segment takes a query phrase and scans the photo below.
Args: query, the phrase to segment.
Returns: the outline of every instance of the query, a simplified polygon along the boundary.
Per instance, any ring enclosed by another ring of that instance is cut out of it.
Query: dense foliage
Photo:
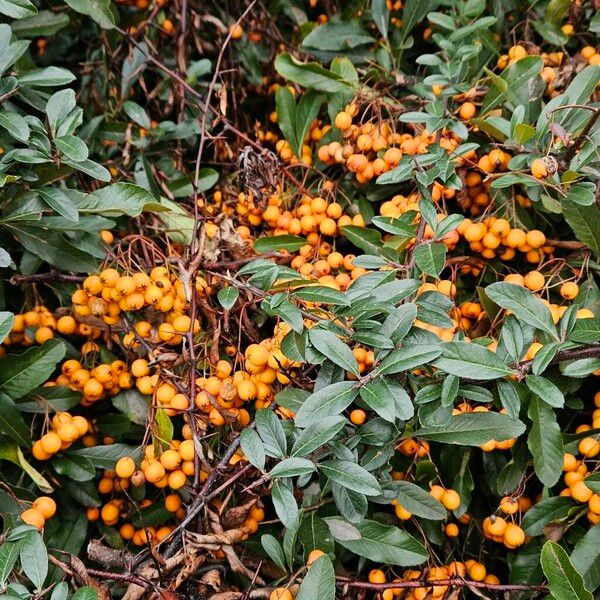
[[[600,7],[597,0],[280,0],[269,3],[176,0],[0,0],[0,515],[0,597],[9,600],[184,598],[299,600],[495,597],[591,600],[600,586],[600,158]]]

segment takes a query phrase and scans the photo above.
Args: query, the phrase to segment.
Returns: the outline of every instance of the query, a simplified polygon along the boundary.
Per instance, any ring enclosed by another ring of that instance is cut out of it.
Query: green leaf
[[[77,223],[79,220],[79,213],[77,207],[70,197],[68,196],[58,188],[48,187],[38,188],[37,192],[44,202],[57,213],[70,221]]]
[[[446,256],[446,246],[442,243],[427,243],[417,246],[415,250],[414,249],[415,262],[420,271],[431,276],[436,277],[440,274],[444,267]]]
[[[576,504],[570,497],[556,496],[547,498],[536,504],[524,515],[521,525],[527,535],[533,536],[542,535],[545,525],[554,521],[565,518],[569,512]]]
[[[12,571],[20,554],[20,542],[9,542],[5,541],[0,547],[0,587],[4,587],[5,583]]]
[[[379,484],[374,476],[361,466],[351,461],[345,460],[330,460],[319,463],[319,471],[331,480],[355,492],[369,496],[379,495],[381,491]]]
[[[409,214],[411,218],[409,219],[405,219],[406,213],[398,218],[379,216],[373,217],[372,224],[385,231],[394,235],[410,238],[414,237],[416,233],[416,228],[413,222],[414,216],[414,212],[410,210]]]
[[[296,531],[299,525],[299,510],[293,492],[288,485],[286,485],[282,479],[276,479],[272,488],[271,495],[272,501],[277,515],[285,528]]]
[[[344,293],[329,287],[317,285],[311,285],[293,292],[292,297],[298,298],[305,301],[344,306],[350,306],[350,301]]]
[[[570,4],[570,0],[550,0],[546,8],[544,17],[546,21],[554,24],[559,25],[563,19],[567,16]]]
[[[380,379],[375,379],[360,388],[360,395],[362,399],[374,412],[385,420],[393,423],[396,418],[396,403],[394,395],[391,389],[385,385],[384,381]]]
[[[422,564],[428,557],[428,553],[421,543],[404,531],[396,527],[369,520],[364,520],[354,525],[360,534],[360,539],[348,539],[349,536],[340,537],[336,529],[332,529],[332,533],[339,544],[353,553],[366,558],[376,563],[404,566],[410,566]]]
[[[59,474],[69,478],[75,481],[88,481],[94,478],[96,473],[95,467],[89,459],[69,453],[63,453],[52,458],[52,468]]]
[[[449,342],[443,344],[442,354],[432,365],[450,374],[465,378],[477,380],[488,380],[501,378],[512,374],[512,370],[495,354],[482,345],[466,342]]]
[[[316,511],[304,512],[300,527],[298,531],[298,537],[303,546],[305,555],[315,549],[319,549],[325,553],[334,552],[335,548],[333,537],[327,524],[321,517],[316,514]]]
[[[272,468],[268,475],[273,478],[280,477],[292,477],[310,474],[316,470],[315,464],[308,459],[296,457],[289,458],[286,458]]]
[[[6,338],[11,331],[14,324],[15,318],[13,313],[5,311],[0,311],[0,343],[2,343]]]
[[[0,0],[0,13],[15,19],[20,19],[33,16],[37,14],[37,8],[28,0]]]
[[[90,17],[99,24],[102,29],[113,29],[118,21],[118,14],[110,0],[64,0],[71,8],[80,13]]]
[[[21,541],[20,548],[20,562],[24,573],[34,585],[37,590],[41,589],[48,572],[48,554],[42,537],[37,531],[32,531],[24,536]]]
[[[6,437],[0,437],[0,460],[8,460],[19,466],[32,480],[43,493],[51,493],[53,489],[49,482],[35,469],[27,461],[17,443]],[[1,430],[6,433],[6,429]]]
[[[44,227],[37,227],[33,221],[28,221],[29,225],[11,226],[11,230],[23,247],[43,261],[66,270],[77,272],[91,272],[96,270],[99,262],[87,252],[79,248],[59,231],[51,231]]]
[[[447,518],[447,512],[443,505],[426,491],[422,488],[415,484],[407,481],[393,481],[393,489],[396,494],[396,499],[402,507],[417,516],[425,519],[434,520],[443,520]]]
[[[378,255],[382,246],[381,237],[377,231],[363,227],[355,226],[345,226],[341,228],[343,234],[351,243],[365,251],[367,254]]]
[[[165,450],[169,445],[173,438],[174,428],[171,420],[163,408],[157,408],[154,417],[153,430],[155,439],[159,440]]]
[[[575,569],[565,550],[553,541],[548,541],[543,546],[540,560],[543,571],[548,581],[548,585],[551,596],[556,600],[593,600],[593,596],[585,587],[582,577]]]
[[[600,358],[585,358],[583,359],[568,361],[561,364],[561,372],[566,377],[580,378],[585,377],[597,370],[600,369]]]
[[[21,446],[26,447],[31,446],[31,439],[28,428],[16,404],[4,393],[0,392],[0,431],[14,440]]]
[[[572,331],[568,337],[569,341],[585,343],[596,343],[600,338],[600,317],[593,317],[595,318],[583,319],[578,319]]]
[[[232,308],[239,297],[239,290],[236,286],[231,286],[226,288],[223,288],[218,292],[217,297],[221,306],[227,310],[229,310]]]
[[[168,210],[158,202],[149,191],[136,185],[128,183],[117,183],[102,188],[84,197],[78,203],[79,213],[98,213],[107,217],[125,215],[132,217],[138,216],[144,211],[160,212]]]
[[[510,65],[498,76],[492,77],[492,85],[484,98],[480,113],[483,114],[499,105],[506,97],[515,106],[529,99],[531,91],[535,89],[535,82],[540,79],[539,75],[543,65],[542,59],[538,56],[529,56],[515,62]],[[486,74],[495,75],[486,69]]]
[[[586,533],[577,543],[571,555],[571,561],[574,567],[583,578],[586,588],[594,592],[600,585],[600,525],[595,525],[589,529]]]
[[[115,407],[129,418],[131,422],[142,426],[146,426],[148,419],[148,410],[150,406],[150,398],[141,394],[137,389],[133,388],[132,389],[124,390],[111,399],[112,403]]]
[[[254,242],[253,247],[256,252],[260,254],[270,252],[277,252],[283,250],[290,252],[295,252],[306,244],[306,239],[298,236],[284,234],[286,235],[268,236],[264,236],[259,238]]]
[[[563,216],[573,231],[578,240],[582,242],[593,251],[597,258],[600,256],[600,208],[595,204],[588,206],[584,206],[575,203],[566,198],[562,198]]]
[[[544,372],[556,355],[560,347],[560,343],[549,343],[542,346],[535,356],[531,368],[533,375],[539,375]]]
[[[123,109],[129,118],[144,129],[149,130],[152,128],[151,122],[150,118],[145,110],[140,105],[133,101],[127,100],[123,105]]]
[[[285,87],[280,87],[276,93],[276,107],[279,125],[285,138],[289,143],[296,157],[301,156],[304,139],[312,123],[316,117],[324,100],[324,96],[318,94],[313,90],[306,92],[301,98],[297,106],[289,89]]]
[[[21,86],[28,87],[52,87],[65,85],[73,81],[75,77],[69,70],[57,67],[51,66],[41,69],[37,69],[29,71],[18,77],[18,81]]]
[[[314,600],[318,598],[320,600],[335,600],[336,589],[334,568],[331,560],[328,555],[323,555],[314,562],[309,568],[295,596],[296,600]]]
[[[280,568],[284,571],[286,571],[285,558],[281,545],[273,535],[267,534],[261,535],[261,545],[272,561]]]
[[[302,47],[323,51],[346,51],[361,46],[373,43],[375,40],[367,34],[360,26],[360,22],[356,20],[350,21],[332,21],[316,27],[302,40]]]
[[[95,467],[105,469],[113,469],[117,461],[124,456],[131,456],[135,460],[140,451],[136,447],[127,445],[122,443],[117,443],[109,445],[101,445],[87,448],[87,447],[73,451],[73,454],[87,458]]]
[[[80,162],[71,161],[70,159],[64,158],[64,163],[70,166],[75,170],[80,171],[100,181],[107,183],[111,181],[111,176],[109,171],[101,165],[91,160],[87,159]],[[157,204],[151,209],[157,212],[164,209],[159,209],[160,205]]]
[[[266,458],[263,442],[257,432],[253,429],[249,428],[245,428],[240,435],[240,444],[241,448],[249,462],[260,470],[264,470]]]
[[[49,10],[41,10],[37,14],[11,23],[11,28],[15,36],[19,38],[31,38],[41,36],[50,36],[55,34],[62,29],[70,24],[69,16],[64,13],[56,13]]]
[[[281,53],[275,60],[274,66],[277,72],[286,79],[307,88],[315,89],[324,92],[333,93],[352,92],[353,86],[341,76],[324,68],[319,64],[315,62],[303,63],[288,53]]]
[[[556,408],[562,408],[564,405],[564,396],[557,386],[547,379],[543,377],[534,375],[530,375],[526,377],[525,382],[530,391],[543,401],[549,405]]]
[[[509,310],[520,320],[534,327],[551,335],[552,337],[557,338],[556,328],[553,322],[551,313],[547,306],[529,290],[521,286],[504,282],[499,282],[488,285],[485,289],[485,292],[491,300],[504,309]]]
[[[529,407],[528,415],[533,424],[528,437],[528,445],[533,457],[535,473],[538,478],[545,486],[550,487],[556,484],[562,472],[564,451],[560,427],[556,421],[556,416],[550,405],[543,401],[538,396],[532,396]]]
[[[71,598],[71,600],[98,600],[98,595],[97,591],[93,588],[89,586],[83,586],[76,591]]]
[[[390,352],[376,368],[376,374],[393,374],[398,373],[419,367],[429,363],[438,357],[442,352],[442,348],[432,347],[428,345],[406,344],[401,349]]]
[[[303,430],[295,441],[292,448],[291,456],[307,456],[315,450],[323,446],[333,438],[344,426],[347,421],[344,417],[338,416],[331,416],[318,420],[311,424]]]
[[[30,133],[30,129],[28,124],[24,117],[15,112],[2,111],[4,112],[0,112],[0,126],[7,130],[11,136],[20,141],[26,143],[29,139]]]
[[[359,370],[357,361],[350,347],[344,343],[332,332],[319,328],[315,328],[310,330],[308,335],[310,343],[320,352],[330,360],[343,369],[352,373],[357,376],[359,375]]]
[[[4,268],[6,267],[10,267],[14,269],[15,267],[14,263],[10,255],[5,249],[1,248],[0,249],[0,267]]]
[[[412,436],[443,443],[472,446],[479,446],[491,440],[500,441],[520,436],[525,430],[525,426],[521,421],[511,418],[504,414],[493,412],[481,412],[477,413],[468,413],[452,416],[448,423],[442,426],[427,427],[415,431]]]
[[[405,40],[416,25],[423,20],[428,13],[436,9],[440,2],[439,0],[406,0],[403,5],[402,18],[402,28],[401,35],[403,40]]]
[[[326,417],[338,415],[350,405],[360,392],[353,381],[342,381],[322,388],[310,395],[302,405],[296,415],[294,420],[297,427],[304,428]]]
[[[275,95],[276,103],[277,122],[285,138],[289,143],[296,156],[301,156],[298,152],[298,140],[295,128],[296,110],[296,104],[292,93],[287,87],[283,86],[277,90]]]
[[[287,450],[287,443],[284,430],[278,417],[269,409],[261,409],[256,412],[255,420],[258,433],[262,439],[264,444],[264,450],[267,455],[279,458],[284,458]]]
[[[89,153],[86,145],[79,137],[72,135],[64,135],[54,139],[54,142],[58,150],[68,159],[72,161],[79,162],[85,161],[88,157]]]
[[[371,8],[373,19],[379,31],[384,39],[387,39],[388,35],[389,13],[387,5],[387,0],[372,0]]]
[[[57,364],[64,357],[66,350],[65,346],[61,341],[53,339],[41,346],[32,348],[20,354],[10,354],[2,358],[2,369],[0,369],[0,390],[13,399],[19,399],[46,381],[53,372]]]

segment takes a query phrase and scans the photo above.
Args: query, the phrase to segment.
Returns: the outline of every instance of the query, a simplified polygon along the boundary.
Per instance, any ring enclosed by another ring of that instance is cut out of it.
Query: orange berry
[[[181,497],[177,494],[168,494],[165,499],[165,508],[170,512],[177,512],[182,505]]]
[[[195,456],[194,443],[192,439],[185,439],[179,446],[178,451],[183,461],[193,461]]]
[[[325,555],[325,554],[322,550],[318,549],[313,549],[309,554],[307,558],[306,565],[310,566],[317,560],[321,557]]]
[[[45,519],[42,513],[39,509],[35,508],[31,508],[22,512],[20,516],[21,520],[27,524],[35,527],[39,529],[43,528],[45,523]]]
[[[52,455],[59,451],[63,440],[61,438],[56,432],[51,431],[42,436],[43,437],[39,440],[41,449],[47,454]]]
[[[523,530],[520,526],[513,523],[509,523],[506,528],[503,535],[503,541],[506,546],[511,549],[517,548],[523,544],[525,540],[525,534]]]
[[[165,469],[171,471],[177,468],[181,461],[181,457],[179,453],[175,450],[167,450],[161,454],[160,459],[161,463]]]
[[[352,116],[346,112],[342,111],[336,115],[334,122],[336,128],[342,131],[348,130],[352,124]]]
[[[176,470],[171,472],[168,476],[168,485],[171,489],[175,490],[179,489],[184,486],[187,480],[186,474],[181,470]]]
[[[361,409],[356,409],[351,412],[350,417],[351,422],[356,425],[361,425],[365,422],[366,418],[366,412]]]
[[[502,498],[500,505],[500,510],[506,514],[511,515],[516,513],[519,509],[519,504],[517,500],[512,498],[508,496]]]
[[[526,233],[526,243],[530,246],[535,249],[539,248],[546,243],[546,237],[544,233],[538,230],[532,230]]]
[[[537,179],[545,179],[548,175],[548,171],[544,159],[538,158],[533,161],[530,168],[533,176]]]
[[[382,570],[378,569],[372,569],[368,575],[368,582],[373,583],[379,584],[386,583],[387,579],[386,575]]]
[[[475,116],[476,112],[476,108],[474,104],[470,102],[466,102],[461,105],[459,111],[459,115],[461,119],[466,120],[470,120]]]
[[[542,273],[538,271],[531,271],[526,274],[524,280],[525,286],[529,289],[533,291],[537,291],[543,288],[545,284],[545,279]]]
[[[163,466],[160,462],[156,461],[146,466],[146,467],[143,471],[147,481],[150,483],[155,483],[162,479],[165,475],[165,470]]]
[[[118,477],[123,478],[130,478],[136,470],[135,461],[130,457],[121,457],[117,462],[115,466],[115,470]]]
[[[459,494],[455,490],[447,489],[442,495],[441,499],[441,503],[449,510],[455,510],[459,507],[461,502]]]
[[[568,300],[572,300],[578,296],[579,292],[579,286],[574,282],[566,282],[561,285],[560,294],[563,298]]]
[[[592,490],[581,480],[576,482],[570,487],[571,491],[571,497],[578,502],[584,503],[588,503],[593,494]]]
[[[36,499],[33,503],[33,508],[38,509],[46,520],[51,518],[55,514],[56,510],[56,505],[55,501],[51,498],[47,496],[41,496]]]

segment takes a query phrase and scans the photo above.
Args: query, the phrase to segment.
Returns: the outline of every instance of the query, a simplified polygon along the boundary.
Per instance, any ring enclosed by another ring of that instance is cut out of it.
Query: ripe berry
[[[317,560],[325,554],[322,550],[318,549],[313,549],[309,554],[306,562],[307,566],[310,566]]]
[[[574,282],[566,282],[562,284],[560,289],[560,293],[562,297],[568,300],[572,300],[578,296],[579,292],[579,286]]]
[[[115,469],[117,475],[122,478],[130,478],[134,473],[136,468],[134,460],[130,457],[121,457],[116,464]]]
[[[445,508],[449,510],[455,510],[459,507],[461,502],[459,494],[454,490],[448,489],[443,492],[441,497],[441,501]]]
[[[544,159],[538,158],[533,161],[530,168],[533,176],[537,179],[545,179],[548,175],[548,171]]]
[[[47,496],[42,496],[33,501],[33,508],[38,509],[46,520],[51,518],[55,514],[56,510],[56,505],[55,501],[51,498]]]
[[[43,528],[45,523],[45,519],[41,511],[37,508],[31,508],[22,512],[20,516],[21,520],[27,524],[35,527],[39,529]]]

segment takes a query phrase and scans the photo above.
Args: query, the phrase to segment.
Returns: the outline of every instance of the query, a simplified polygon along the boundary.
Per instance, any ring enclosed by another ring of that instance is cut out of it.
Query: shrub
[[[600,249],[599,17],[590,3],[549,1],[421,0],[327,3],[316,0],[228,6],[179,0],[1,1],[0,136],[0,266],[3,276],[0,319],[0,511],[0,591],[6,600],[185,597],[217,599],[452,598],[483,594],[587,600],[600,588],[596,563],[600,550],[600,322],[597,278]]]

